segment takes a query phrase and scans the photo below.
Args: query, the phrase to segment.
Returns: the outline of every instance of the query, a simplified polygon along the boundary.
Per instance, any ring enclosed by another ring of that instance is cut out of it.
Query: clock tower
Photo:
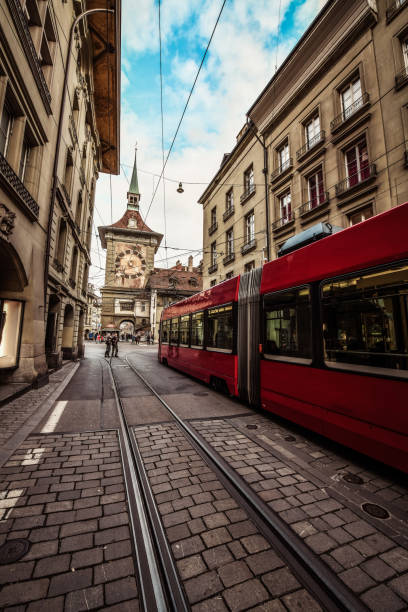
[[[127,195],[127,208],[121,219],[111,225],[98,228],[102,246],[107,251],[105,277],[105,283],[101,290],[102,296],[102,331],[119,331],[124,334],[131,334],[140,329],[148,329],[150,325],[150,308],[151,300],[150,291],[147,286],[151,274],[154,268],[154,258],[163,236],[159,233],[152,231],[144,222],[139,211],[140,195],[138,183],[136,151],[131,181]]]

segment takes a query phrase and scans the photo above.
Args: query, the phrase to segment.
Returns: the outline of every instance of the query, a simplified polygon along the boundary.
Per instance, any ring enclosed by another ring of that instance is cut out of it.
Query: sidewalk
[[[48,384],[38,389],[32,389],[19,396],[15,399],[0,407],[0,467],[4,464],[13,452],[29,434],[48,411],[54,402],[63,390],[79,366],[79,363],[69,362],[60,369],[50,374]]]

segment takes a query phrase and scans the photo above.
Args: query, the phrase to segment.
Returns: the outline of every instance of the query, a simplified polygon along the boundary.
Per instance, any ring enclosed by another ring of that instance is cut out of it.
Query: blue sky
[[[141,213],[144,218],[151,203],[146,222],[153,230],[164,233],[166,227],[167,256],[164,248],[159,248],[155,264],[163,267],[175,265],[177,257],[185,264],[190,250],[194,256],[194,263],[198,264],[202,256],[202,209],[197,200],[217,170],[223,154],[233,148],[236,136],[245,122],[245,113],[321,8],[324,0],[227,0],[220,20],[165,172],[165,197],[161,184],[152,203],[152,195],[162,168],[159,58],[158,1],[152,0],[122,0],[122,36],[121,175],[112,177],[112,221],[118,220],[126,209],[126,194],[134,156],[134,145],[138,142],[138,165],[141,196]],[[165,155],[169,147],[223,0],[162,0],[161,11]],[[97,187],[95,225],[110,224],[111,218],[110,178],[101,174]],[[98,287],[103,286],[104,253],[94,238],[92,245],[92,259],[95,266],[91,269],[90,280]],[[185,190],[182,196],[175,191],[181,180]]]

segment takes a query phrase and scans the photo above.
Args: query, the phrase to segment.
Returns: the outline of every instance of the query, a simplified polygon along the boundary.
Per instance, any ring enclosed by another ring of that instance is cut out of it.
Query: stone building
[[[204,212],[204,288],[217,283],[232,274],[237,274],[275,257],[286,240],[319,222],[326,222],[342,227],[357,223],[408,200],[408,106],[407,102],[408,66],[408,3],[401,0],[351,0],[345,3],[340,0],[329,0],[249,110],[246,123],[232,152],[224,157],[220,169],[200,199]]]
[[[46,0],[3,0],[0,5],[0,261],[0,382],[46,382],[48,366],[59,366],[63,356],[70,358],[81,354],[84,322],[95,183],[99,172],[118,173],[119,158],[120,0],[69,0],[53,3]],[[81,14],[88,9],[105,9],[84,18]],[[72,31],[72,45],[68,47]]]
[[[102,306],[100,297],[96,294],[95,289],[93,284],[88,283],[87,296],[87,308],[85,320],[85,326],[84,335],[85,339],[89,338],[91,333],[92,335],[98,333],[101,327],[101,306]]]
[[[102,226],[98,228],[102,246],[107,251],[105,275],[105,283],[101,290],[102,298],[102,317],[101,326],[102,332],[117,332],[129,336],[140,330],[145,331],[150,330],[155,334],[163,305],[201,290],[202,283],[200,270],[193,268],[191,258],[186,268],[178,261],[175,267],[167,269],[154,268],[154,258],[163,236],[149,228],[144,222],[139,212],[140,196],[135,155],[134,167],[127,197],[127,208],[121,219],[110,226]]]

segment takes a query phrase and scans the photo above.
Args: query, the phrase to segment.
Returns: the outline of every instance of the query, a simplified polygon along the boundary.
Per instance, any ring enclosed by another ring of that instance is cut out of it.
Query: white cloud
[[[279,3],[266,0],[251,3],[246,0],[228,0],[211,44],[210,51],[198,80],[165,174],[177,182],[166,181],[166,206],[167,244],[172,247],[200,249],[202,244],[202,210],[197,200],[217,170],[223,154],[233,148],[236,136],[245,122],[245,113],[293,46],[299,33],[305,30],[318,11],[322,0],[306,0],[296,10],[293,16],[296,30],[291,36],[278,33],[279,23],[291,6],[290,0],[283,0]],[[123,40],[123,65],[122,82],[124,94],[121,122],[121,160],[123,164],[133,165],[134,145],[138,142],[139,184],[142,196],[141,213],[145,215],[158,179],[144,171],[160,174],[162,166],[159,83],[157,79],[157,106],[136,114],[126,101],[133,82],[138,87],[138,76],[132,72],[132,58],[143,52],[158,52],[157,4],[152,0],[138,0],[136,11],[134,0],[123,2],[122,36]],[[198,67],[197,58],[186,57],[183,47],[172,57],[168,57],[166,46],[182,28],[186,38],[186,23],[190,29],[187,34],[195,49],[198,40],[204,50],[221,6],[221,0],[166,0],[162,5],[162,24],[163,56],[165,63],[164,98],[166,147],[171,141]],[[125,211],[128,184],[122,172],[120,177],[112,177],[112,221],[118,220]],[[96,205],[106,224],[111,223],[110,178],[102,175],[97,186]],[[147,224],[154,230],[164,233],[163,191],[160,185],[147,219]],[[179,181],[183,181],[184,193],[180,195],[176,191]],[[124,167],[129,180],[132,169]],[[163,258],[163,250],[159,249],[157,260]],[[103,285],[103,277],[98,277],[99,284]],[[92,258],[98,265],[98,254]],[[178,253],[169,249],[169,256]],[[100,219],[96,215],[95,222],[100,225]],[[172,259],[168,265],[174,265],[176,259]]]

